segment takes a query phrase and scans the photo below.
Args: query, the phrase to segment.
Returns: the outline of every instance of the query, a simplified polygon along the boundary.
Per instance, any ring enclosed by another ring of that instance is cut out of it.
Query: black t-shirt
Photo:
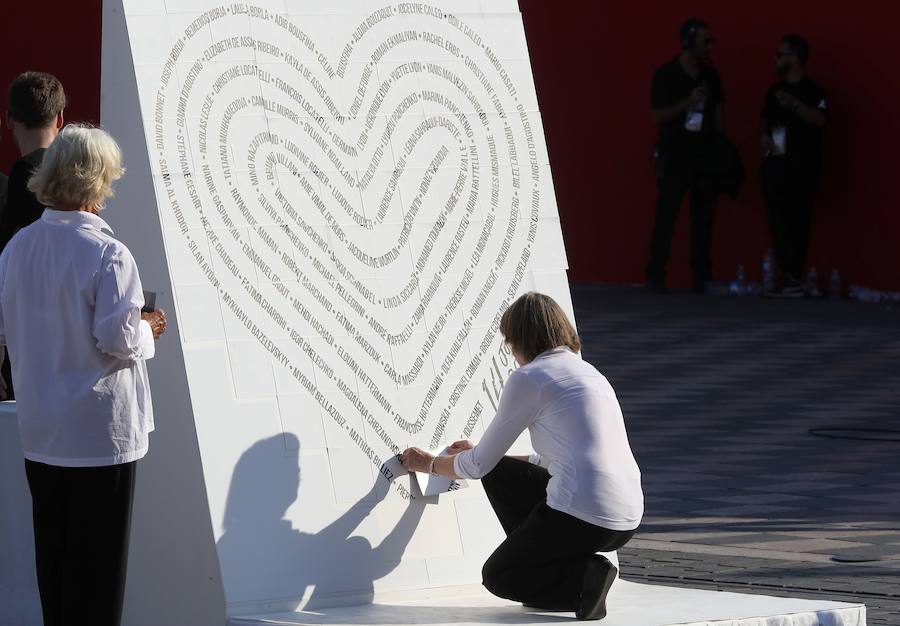
[[[659,67],[654,74],[652,81],[651,96],[651,107],[655,110],[666,109],[686,100],[697,87],[706,86],[708,93],[704,107],[703,121],[699,132],[688,131],[685,127],[687,114],[659,126],[659,146],[661,151],[669,151],[680,152],[679,148],[688,148],[702,143],[717,132],[715,110],[725,101],[722,83],[718,72],[713,66],[703,65],[697,78],[693,78],[684,68],[678,57]]]
[[[28,181],[43,159],[45,149],[41,148],[22,157],[13,164],[9,175],[6,205],[0,214],[0,250],[2,250],[17,231],[29,225],[41,217],[44,207],[27,187]]]
[[[799,114],[780,104],[776,96],[777,92],[784,91],[793,96],[806,106],[827,112],[827,100],[825,90],[815,81],[806,76],[799,81],[793,83],[783,80],[775,83],[768,89],[762,115],[770,131],[777,126],[785,126],[785,147],[786,157],[792,161],[802,161],[812,166],[820,166],[823,150],[823,130],[803,120]]]

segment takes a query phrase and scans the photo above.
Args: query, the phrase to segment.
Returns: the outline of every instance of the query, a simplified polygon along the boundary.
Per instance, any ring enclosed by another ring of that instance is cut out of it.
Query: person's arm
[[[432,469],[432,473],[449,477],[454,479],[458,479],[462,477],[456,475],[452,460],[455,455],[465,450],[474,448],[476,445],[469,440],[460,440],[451,445],[446,456],[436,457]],[[534,454],[532,455],[509,455],[514,459],[539,464],[540,455]],[[419,449],[415,448],[411,450],[419,450],[422,454],[421,459],[422,471],[427,471],[431,463],[431,455]]]
[[[652,117],[655,124],[660,125],[681,118],[693,106],[703,100],[707,94],[707,90],[703,87],[697,87],[692,92],[690,96],[684,100],[674,105],[662,108],[652,108]]]
[[[827,122],[827,113],[823,108],[808,106],[792,95],[784,91],[779,91],[777,97],[781,105],[797,114],[800,119],[806,123],[819,128],[823,128]]]
[[[666,108],[652,110],[652,119],[655,124],[660,125],[673,121],[683,116],[692,105],[691,99],[689,98],[681,102]]]
[[[497,413],[478,444],[474,448],[458,453],[452,460],[452,468],[455,475],[463,478],[478,479],[492,470],[523,431],[532,424],[541,406],[541,394],[539,386],[522,370],[516,370],[505,383]]]
[[[104,353],[122,360],[136,360],[153,358],[155,352],[154,337],[165,330],[164,321],[154,329],[149,321],[142,318],[143,294],[136,264],[130,253],[124,245],[109,245],[103,256],[95,299],[95,308],[92,332],[96,340],[97,348]]]
[[[651,113],[654,123],[658,125],[664,124],[680,118],[694,105],[698,103],[708,95],[705,87],[697,87],[688,98],[672,104],[672,98],[666,79],[666,74],[661,68],[653,76],[651,87]]]
[[[818,128],[823,128],[827,122],[827,115],[825,111],[806,105],[801,102],[797,101],[794,110],[803,121]]]
[[[400,453],[400,458],[404,468],[409,472],[418,472],[428,474],[433,474],[448,477],[452,479],[458,479],[463,478],[455,473],[453,458],[454,460],[455,454],[440,456],[433,455],[428,452],[417,447],[411,447]]]
[[[436,457],[419,448],[409,448],[401,454],[401,460],[407,471],[437,474],[454,479],[478,479],[492,470],[519,436],[532,422],[540,406],[540,388],[521,370],[515,370],[505,383],[497,413],[478,444],[453,454],[453,446],[450,455]],[[530,457],[519,457],[526,461]]]

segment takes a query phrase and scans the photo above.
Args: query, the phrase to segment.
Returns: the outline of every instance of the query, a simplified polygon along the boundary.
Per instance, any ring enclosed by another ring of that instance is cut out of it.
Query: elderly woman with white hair
[[[154,342],[167,328],[163,311],[142,312],[143,292],[135,261],[98,213],[112,193],[112,183],[124,173],[118,144],[103,130],[69,124],[54,140],[27,186],[46,207],[41,219],[17,232],[0,257],[0,342],[10,353],[16,386],[17,408],[28,482],[32,497],[37,574],[45,626],[80,623],[96,626],[119,625],[121,617],[136,461],[146,454],[153,418],[145,360],[154,356]]]

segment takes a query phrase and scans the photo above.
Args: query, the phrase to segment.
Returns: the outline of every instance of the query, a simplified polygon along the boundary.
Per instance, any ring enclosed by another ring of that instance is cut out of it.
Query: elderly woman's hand
[[[417,447],[413,447],[407,449],[400,454],[400,459],[405,469],[409,472],[415,472],[428,473],[432,466],[434,456]]]
[[[158,309],[151,312],[142,314],[141,319],[148,322],[152,331],[154,339],[158,339],[167,330],[167,320],[164,312],[162,309]]]

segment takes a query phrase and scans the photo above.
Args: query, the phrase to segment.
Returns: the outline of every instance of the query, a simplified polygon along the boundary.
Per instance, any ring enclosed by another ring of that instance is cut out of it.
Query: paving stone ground
[[[617,391],[627,422],[631,443],[643,472],[647,514],[638,535],[621,553],[623,577],[655,583],[779,595],[865,602],[869,624],[900,625],[900,308],[881,305],[815,300],[786,301],[671,293],[657,296],[638,289],[572,285],[572,294],[585,357],[607,376]]]

